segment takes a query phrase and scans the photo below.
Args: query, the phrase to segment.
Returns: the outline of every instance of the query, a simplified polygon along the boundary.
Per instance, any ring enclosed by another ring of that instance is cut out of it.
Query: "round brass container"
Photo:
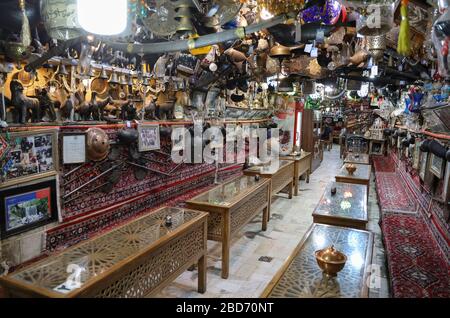
[[[346,168],[346,169],[349,174],[349,175],[353,175],[354,173],[357,169],[357,167],[353,164],[347,164],[345,168]]]
[[[326,275],[333,277],[337,276],[337,273],[341,271],[344,267],[347,260],[347,257],[343,253],[336,250],[333,245],[329,247],[321,250],[316,251],[315,254],[316,259],[319,266]]]
[[[104,159],[108,156],[110,148],[109,139],[107,133],[103,130],[99,128],[91,128],[87,130],[87,156],[89,160],[96,161],[100,161]]]

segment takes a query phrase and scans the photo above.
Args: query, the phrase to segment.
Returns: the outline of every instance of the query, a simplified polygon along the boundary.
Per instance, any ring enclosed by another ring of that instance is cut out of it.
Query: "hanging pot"
[[[135,129],[121,129],[117,134],[118,141],[124,144],[129,145],[134,143],[137,142],[138,138],[139,135],[137,130]]]
[[[436,156],[440,158],[445,158],[446,156],[446,147],[444,146],[439,142],[433,139],[433,140],[430,141],[429,146],[430,152],[434,154]]]
[[[425,139],[427,140],[424,140],[420,146],[420,150],[423,152],[429,152],[430,150],[430,144],[431,140],[429,139]]]
[[[41,0],[40,8],[41,18],[48,35],[52,38],[60,40],[69,40],[80,36],[82,32],[80,25],[78,24],[77,9],[77,0],[67,0],[63,1],[59,0]]]

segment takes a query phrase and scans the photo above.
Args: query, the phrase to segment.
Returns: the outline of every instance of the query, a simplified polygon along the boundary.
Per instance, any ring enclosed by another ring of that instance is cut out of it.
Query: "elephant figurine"
[[[32,98],[28,97],[23,93],[24,89],[23,85],[17,80],[12,80],[10,84],[11,96],[11,102],[15,109],[15,118],[14,122],[24,124],[28,121],[30,113],[31,111],[31,116],[32,122],[38,122],[41,120],[40,109],[40,101],[36,98]]]

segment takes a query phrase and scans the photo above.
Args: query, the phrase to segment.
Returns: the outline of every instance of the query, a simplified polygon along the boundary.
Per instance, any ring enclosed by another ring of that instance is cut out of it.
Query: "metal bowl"
[[[316,260],[319,266],[322,270],[324,274],[333,277],[337,276],[337,273],[341,271],[344,267],[346,263],[347,259],[346,255],[341,252],[336,250],[333,245],[321,250],[316,251],[315,254]]]
[[[356,170],[357,170],[357,167],[353,164],[347,164],[346,167],[347,172],[348,170],[349,175],[353,175]]]

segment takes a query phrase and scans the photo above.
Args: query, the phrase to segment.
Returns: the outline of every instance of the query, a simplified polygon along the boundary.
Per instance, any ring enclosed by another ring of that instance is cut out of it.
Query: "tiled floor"
[[[203,295],[196,293],[197,271],[185,272],[172,284],[163,290],[157,297],[198,297],[219,298],[234,297],[238,298],[245,297],[251,298],[259,297],[267,285],[298,244],[312,223],[312,213],[320,199],[328,182],[332,181],[342,165],[342,161],[339,157],[339,147],[335,146],[331,152],[325,152],[323,164],[313,173],[309,185],[302,180],[300,195],[289,201],[285,195],[280,195],[272,204],[272,218],[266,232],[261,232],[261,217],[256,218],[239,233],[232,242],[229,280],[223,280],[220,276],[220,257],[221,253],[220,244],[208,241],[208,277],[207,292]],[[389,297],[388,284],[385,265],[385,255],[381,240],[380,229],[378,225],[379,213],[374,182],[372,182],[369,201],[369,230],[375,233],[375,239],[373,255],[373,264],[378,264],[374,268],[380,276],[376,288],[370,289],[370,298]]]

